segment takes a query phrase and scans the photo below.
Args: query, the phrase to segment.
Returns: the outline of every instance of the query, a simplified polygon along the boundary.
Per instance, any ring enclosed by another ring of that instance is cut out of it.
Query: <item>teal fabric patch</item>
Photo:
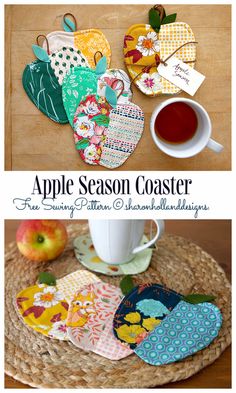
[[[154,330],[135,348],[135,353],[142,359],[149,364],[157,366],[167,364],[181,360],[201,350],[209,345],[218,335],[222,322],[222,316],[218,307],[210,303],[203,303],[195,305],[181,301],[176,306]]]
[[[62,89],[58,82],[50,63],[37,60],[27,65],[23,73],[22,81],[24,89],[31,100],[38,108],[52,120],[59,123],[63,124],[68,123],[68,119],[65,111],[62,99]]]
[[[84,67],[74,67],[65,77],[63,81],[62,88],[62,97],[64,105],[65,110],[67,114],[70,124],[73,129],[73,121],[75,113],[81,101],[85,100],[88,95],[97,94],[97,78],[94,70]]]

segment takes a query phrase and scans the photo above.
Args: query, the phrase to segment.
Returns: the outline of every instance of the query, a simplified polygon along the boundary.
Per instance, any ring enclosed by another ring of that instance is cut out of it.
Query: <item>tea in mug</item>
[[[163,140],[169,143],[178,144],[186,142],[192,138],[195,134],[197,129],[198,123],[197,115],[191,106],[183,102],[173,102],[162,109],[157,116],[155,122],[155,131],[158,137]]]

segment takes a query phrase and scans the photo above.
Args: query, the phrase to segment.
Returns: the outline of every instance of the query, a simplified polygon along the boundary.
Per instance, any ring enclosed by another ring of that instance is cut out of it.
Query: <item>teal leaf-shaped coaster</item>
[[[46,51],[41,47],[37,45],[32,45],[32,49],[36,57],[37,58],[42,61],[45,62],[50,62],[50,59]]]

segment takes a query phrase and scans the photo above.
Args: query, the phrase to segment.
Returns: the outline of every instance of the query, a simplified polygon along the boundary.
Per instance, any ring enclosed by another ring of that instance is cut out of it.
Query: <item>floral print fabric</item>
[[[41,284],[32,286],[25,289],[18,294],[16,298],[16,304],[19,313],[23,319],[24,323],[32,328],[36,331],[41,333],[49,337],[61,340],[67,340],[67,330],[65,322],[69,305],[65,299],[64,294],[58,290],[57,286],[48,286],[44,284]]]
[[[122,297],[120,289],[111,285],[102,282],[88,285],[76,293],[70,305],[67,318],[68,336],[74,345],[86,351],[92,351],[100,355],[108,358],[112,360],[118,360],[124,358],[133,352],[127,345],[122,344],[114,337],[112,329],[112,323],[115,311]]]
[[[132,290],[127,296],[125,296],[117,309],[114,318],[113,325],[114,333],[117,339],[128,344],[133,349],[144,340],[152,330],[156,328],[167,315],[171,312],[181,299],[181,295],[173,291],[158,284],[147,284],[145,285],[140,285]]]
[[[163,25],[161,25],[160,32],[156,33],[150,25],[140,24],[131,26],[124,37],[124,57],[127,68],[131,77],[138,88],[145,94],[150,96],[154,96],[162,94],[172,94],[177,93],[181,90],[163,78],[158,73],[158,62],[160,58],[164,60],[168,56],[174,52],[178,47],[187,42],[195,40],[192,30],[188,25],[182,22]],[[194,66],[194,62],[196,58],[196,48],[195,44],[190,44],[179,50],[176,56],[183,61],[192,61],[189,66]]]

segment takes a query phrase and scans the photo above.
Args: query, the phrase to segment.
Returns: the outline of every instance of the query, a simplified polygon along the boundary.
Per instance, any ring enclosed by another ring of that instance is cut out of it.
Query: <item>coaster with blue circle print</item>
[[[119,340],[128,344],[133,349],[145,339],[152,330],[153,330],[168,316],[181,300],[182,296],[176,292],[159,284],[144,284],[136,287],[127,295],[124,297],[116,311],[113,322],[113,330],[115,335]]]
[[[198,352],[206,347],[217,337],[222,324],[222,316],[218,307],[210,303],[190,304],[184,301],[180,301],[169,315],[135,348],[135,353],[142,359],[149,364],[158,366],[179,361]]]

